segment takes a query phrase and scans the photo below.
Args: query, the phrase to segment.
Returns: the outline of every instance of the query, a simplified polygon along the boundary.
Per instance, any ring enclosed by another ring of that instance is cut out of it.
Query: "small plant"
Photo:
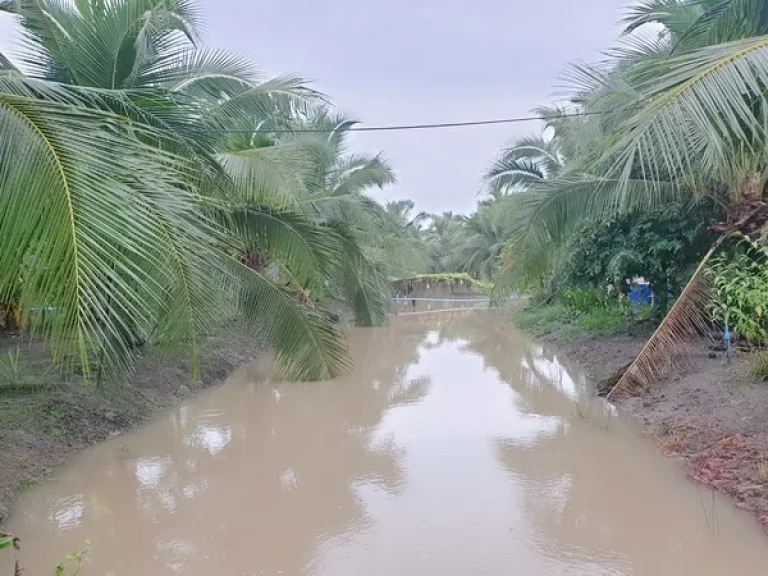
[[[26,490],[36,486],[41,481],[37,478],[31,477],[26,477],[21,480],[20,484],[22,489]]]
[[[0,533],[0,550],[8,549],[13,548],[18,548],[18,539],[9,534],[4,533]]]
[[[4,354],[0,355],[0,394],[5,393],[31,392],[42,388],[45,384],[45,378],[38,376],[25,373],[26,367],[22,361],[19,346],[14,349],[9,350]]]
[[[8,350],[7,352],[0,361],[0,366],[2,366],[2,375],[5,384],[15,388],[19,387],[22,381],[22,376],[19,367],[20,351],[18,345],[15,350]]]
[[[56,565],[54,572],[54,576],[77,576],[81,570],[83,562],[86,558],[90,549],[91,543],[90,539],[85,541],[83,549],[76,553],[67,555],[64,561]]]
[[[768,350],[762,350],[755,353],[751,359],[748,368],[749,374],[755,379],[761,381],[768,381]]]
[[[18,551],[22,547],[19,539],[10,534],[0,532],[0,551],[7,550],[11,550],[14,557],[14,576],[21,576],[22,573],[19,562]]]

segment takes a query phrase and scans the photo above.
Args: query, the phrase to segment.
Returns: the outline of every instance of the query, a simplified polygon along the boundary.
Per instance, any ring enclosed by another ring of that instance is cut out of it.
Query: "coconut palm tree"
[[[518,241],[541,251],[551,250],[583,221],[607,215],[660,207],[693,194],[708,195],[732,205],[732,215],[722,229],[726,232],[747,225],[759,225],[767,219],[762,198],[768,176],[768,163],[765,155],[768,102],[763,87],[768,79],[766,21],[768,3],[760,0],[730,0],[722,2],[644,2],[630,14],[629,31],[633,33],[650,21],[664,26],[663,37],[673,39],[666,52],[654,49],[617,52],[608,63],[597,67],[579,66],[573,75],[578,82],[574,104],[577,110],[598,114],[596,122],[604,135],[598,141],[600,145],[572,158],[557,180],[532,186],[517,216]],[[721,242],[721,238],[704,260],[658,330],[617,388],[624,390],[643,385],[659,375],[658,368],[682,338],[701,328],[702,287],[699,281],[707,260]]]
[[[424,212],[414,214],[415,204],[412,200],[387,201],[383,206],[383,224],[379,233],[378,243],[381,248],[380,259],[387,269],[386,273],[388,278],[399,278],[410,277],[426,271],[429,266],[429,257],[424,237],[423,225],[429,216]]]
[[[396,182],[394,172],[382,155],[370,156],[349,153],[347,143],[348,130],[356,121],[322,107],[294,120],[286,126],[289,131],[264,144],[263,150],[279,152],[281,148],[292,148],[299,153],[309,153],[310,167],[301,174],[293,174],[289,169],[287,176],[299,177],[303,184],[286,188],[287,195],[282,194],[270,202],[286,207],[335,237],[337,251],[341,255],[336,264],[325,262],[323,281],[314,284],[312,292],[324,299],[344,295],[354,309],[356,322],[362,325],[377,325],[381,323],[388,307],[389,279],[415,273],[426,267],[424,249],[419,230],[423,215],[410,216],[415,204],[408,200],[382,204],[368,195],[371,191]],[[298,159],[293,159],[288,167],[297,165]]]
[[[390,220],[403,230],[408,230],[417,231],[419,226],[428,218],[426,212],[420,212],[414,215],[415,203],[411,200],[407,199],[405,200],[389,201],[385,203],[384,208]]]
[[[507,225],[508,215],[501,205],[490,207],[481,207],[478,211],[465,221],[457,240],[457,248],[453,260],[455,270],[467,273],[478,279],[490,279],[494,277],[500,268],[502,255],[506,242],[509,238]]]
[[[455,215],[451,212],[445,212],[439,215],[430,215],[430,225],[425,234],[427,247],[431,261],[430,272],[435,273],[454,272],[454,259],[461,231],[466,219],[460,215]]]
[[[0,289],[5,294],[21,290],[22,309],[48,308],[47,319],[32,326],[51,341],[54,357],[67,368],[77,364],[90,374],[94,351],[101,370],[127,367],[140,341],[188,341],[195,364],[198,337],[223,317],[237,315],[253,321],[267,337],[286,376],[325,379],[345,369],[348,364],[340,331],[315,309],[312,290],[340,281],[361,285],[355,273],[364,267],[363,251],[348,226],[317,217],[317,192],[333,179],[337,196],[341,187],[362,189],[359,160],[343,159],[332,177],[315,142],[283,141],[264,131],[294,123],[297,115],[306,116],[319,97],[294,78],[260,81],[244,60],[200,47],[195,3],[185,0],[85,0],[72,3],[49,0],[3,0],[0,9],[16,15],[25,33],[22,74],[5,58],[0,58],[0,193],[1,250]],[[257,252],[263,255],[256,266],[249,256]]]

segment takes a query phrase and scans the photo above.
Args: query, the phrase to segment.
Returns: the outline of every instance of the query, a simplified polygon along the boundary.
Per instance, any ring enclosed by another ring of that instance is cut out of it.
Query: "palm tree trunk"
[[[764,181],[765,181],[763,174],[759,172],[751,172],[745,176],[740,192],[741,192],[741,198],[760,198],[763,194]]]
[[[668,310],[669,298],[669,288],[668,283],[665,278],[664,280],[652,283],[650,287],[653,293],[655,294],[653,315],[656,322],[662,322],[666,315]]]

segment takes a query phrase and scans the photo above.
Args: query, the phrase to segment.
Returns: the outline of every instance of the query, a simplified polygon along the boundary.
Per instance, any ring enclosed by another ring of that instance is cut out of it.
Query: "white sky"
[[[465,121],[529,115],[534,106],[552,103],[563,84],[559,79],[569,61],[600,59],[600,51],[612,46],[619,32],[618,22],[629,0],[504,0],[282,0],[278,2],[256,2],[244,0],[201,0],[206,18],[206,42],[250,57],[265,73],[296,73],[314,81],[312,86],[329,95],[340,108],[370,125]],[[522,125],[490,126],[437,131],[354,134],[355,151],[384,152],[397,169],[399,184],[375,195],[380,199],[413,198],[419,210],[469,212],[474,208],[483,173],[502,144],[510,137],[537,131],[536,123]],[[8,16],[0,16],[0,51],[12,58],[17,41]]]

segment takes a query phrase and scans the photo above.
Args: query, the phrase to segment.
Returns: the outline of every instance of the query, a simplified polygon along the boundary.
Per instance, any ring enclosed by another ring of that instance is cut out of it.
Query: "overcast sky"
[[[297,73],[313,81],[313,86],[331,97],[338,107],[369,125],[467,121],[528,115],[536,105],[551,103],[562,84],[558,79],[569,61],[600,59],[599,51],[611,47],[619,32],[618,22],[629,0],[386,0],[288,0],[257,2],[246,0],[201,0],[206,16],[206,42],[248,56],[267,73]],[[354,134],[353,145],[356,151],[383,152],[397,170],[399,184],[376,195],[380,199],[413,198],[419,210],[470,212],[475,204],[482,174],[507,138],[537,130],[536,124],[409,132]],[[13,56],[14,33],[7,17],[0,17],[0,51]]]

